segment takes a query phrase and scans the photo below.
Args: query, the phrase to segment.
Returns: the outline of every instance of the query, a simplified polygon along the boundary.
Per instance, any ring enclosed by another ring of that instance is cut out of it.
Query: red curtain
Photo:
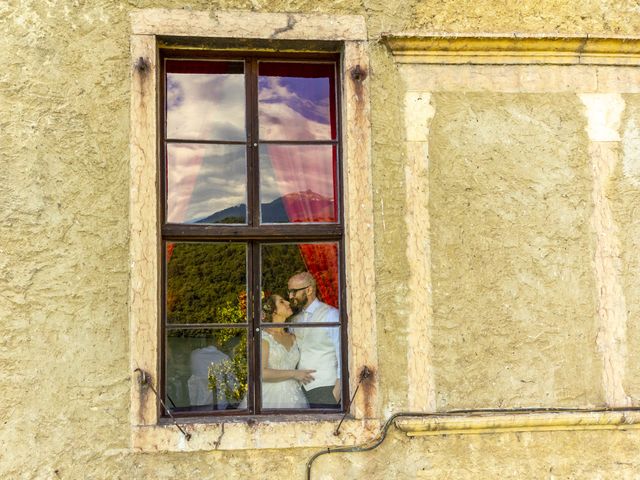
[[[315,148],[318,157],[314,158],[313,147],[306,146],[300,148],[271,144],[268,148],[269,155],[282,197],[285,210],[291,223],[311,222],[336,222],[338,212],[336,198],[337,178],[335,148],[331,147],[333,152],[327,159],[326,147]],[[336,243],[322,244],[307,243],[299,245],[306,267],[316,280],[319,296],[323,302],[338,308],[338,252]],[[328,192],[317,193],[318,185],[320,183],[330,183]],[[325,161],[321,160],[322,153],[324,153]]]

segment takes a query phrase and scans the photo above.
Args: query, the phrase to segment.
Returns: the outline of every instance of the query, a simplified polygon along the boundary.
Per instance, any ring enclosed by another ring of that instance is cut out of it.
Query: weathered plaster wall
[[[626,375],[624,381],[624,387],[636,403],[640,400],[640,332],[640,324],[637,320],[640,316],[640,251],[637,246],[640,236],[640,95],[623,95],[626,108],[622,116],[621,133],[621,146],[619,152],[619,159],[607,194],[611,198],[613,215],[619,233],[621,281],[626,305],[627,321],[627,350],[629,359],[626,363]]]
[[[0,475],[4,478],[246,478],[302,478],[310,450],[219,452],[192,454],[136,454],[129,451],[128,287],[129,13],[133,8],[233,9],[363,14],[367,19],[371,38],[374,195],[380,381],[383,413],[408,408],[407,305],[412,286],[406,244],[407,193],[403,119],[404,85],[389,52],[376,41],[380,33],[408,30],[599,33],[636,33],[640,27],[636,2],[518,2],[498,8],[490,0],[436,2],[364,0],[322,2],[301,0],[199,1],[11,1],[0,4],[0,116],[2,124],[0,186],[0,286],[0,391],[4,408],[0,413]],[[438,407],[540,404],[601,403],[602,395],[594,355],[594,283],[588,271],[590,238],[586,230],[591,187],[585,151],[585,122],[576,99],[556,94],[552,100],[521,96],[465,97],[440,94],[433,100],[440,110],[434,119],[434,151],[442,153],[430,171],[443,185],[431,181],[434,211],[434,280]],[[608,477],[633,479],[640,467],[637,462],[638,434],[630,432],[574,432],[437,437],[411,440],[394,433],[379,451],[323,457],[316,466],[319,478],[411,478],[431,475],[470,478]],[[628,348],[631,359],[640,357],[638,258],[638,190],[637,149],[640,106],[637,96],[627,95],[622,129],[624,155],[608,193],[620,232],[623,288],[628,309]],[[489,145],[476,118],[494,122],[513,139],[524,127],[523,114],[534,120],[530,139],[542,154],[530,157],[536,170],[516,162],[516,144]],[[464,174],[493,149],[510,164],[486,161],[472,190],[447,172],[447,161]],[[627,361],[626,387],[638,401],[640,362]],[[507,238],[511,233],[502,219],[507,217],[515,223],[515,244],[496,243],[495,233]],[[479,154],[466,161],[453,146],[463,140]],[[468,228],[464,237],[443,221],[449,212]],[[540,190],[530,190],[517,183],[518,174],[539,182]],[[449,244],[459,245],[454,263],[443,255]],[[520,274],[531,288],[511,285],[507,279]],[[549,148],[562,152],[562,166],[551,163]],[[444,185],[461,191],[449,206]],[[522,345],[505,334],[507,327],[521,333]],[[468,279],[469,266],[485,271],[482,277]],[[489,275],[487,264],[505,275],[501,281]],[[470,305],[450,297],[462,291]],[[513,189],[507,196],[498,194],[507,186]],[[472,296],[470,287],[488,296]],[[531,304],[535,319],[522,305]],[[481,252],[486,264],[472,254]],[[482,223],[474,212],[489,219]]]
[[[371,114],[373,147],[374,205],[376,224],[376,263],[378,308],[377,312],[378,336],[381,340],[379,348],[379,364],[383,411],[387,414],[407,408],[407,376],[397,374],[408,370],[405,341],[408,333],[409,292],[408,287],[409,261],[405,252],[404,239],[407,235],[404,218],[406,207],[405,202],[404,157],[400,142],[404,139],[403,92],[399,87],[402,83],[400,75],[385,49],[381,46],[372,48],[371,67],[377,82],[389,86],[372,92],[372,110]]]
[[[549,32],[576,32],[630,34],[636,34],[640,25],[637,3],[632,0],[617,0],[613,2],[603,2],[596,0],[581,0],[574,2],[555,0],[542,0],[538,2],[477,2],[471,0],[462,1],[430,2],[416,2],[409,24],[409,28],[436,31],[483,32],[496,31],[504,32],[519,31],[532,33]]]
[[[562,405],[567,406],[602,403],[597,356],[595,349],[594,291],[588,226],[591,182],[581,105],[575,95],[555,94],[508,94],[468,93],[434,95],[435,115],[431,126],[430,147],[430,201],[434,320],[432,339],[439,409],[482,407],[491,404],[502,406]]]

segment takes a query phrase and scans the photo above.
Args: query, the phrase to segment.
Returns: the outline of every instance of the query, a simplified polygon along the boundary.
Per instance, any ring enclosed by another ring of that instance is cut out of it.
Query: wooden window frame
[[[244,416],[249,415],[278,415],[295,413],[312,414],[328,414],[343,413],[349,402],[347,356],[347,319],[343,308],[339,308],[340,314],[341,398],[339,408],[327,409],[314,408],[275,410],[260,406],[261,380],[260,367],[261,361],[260,332],[263,327],[259,317],[260,307],[260,251],[262,246],[277,243],[295,244],[319,242],[335,242],[338,246],[339,307],[347,304],[344,275],[344,231],[342,167],[341,162],[342,147],[340,99],[341,84],[339,74],[341,57],[340,52],[287,53],[275,52],[200,50],[161,48],[159,52],[160,72],[160,86],[158,109],[161,141],[158,159],[161,231],[160,257],[162,261],[161,278],[161,291],[160,398],[166,399],[166,345],[167,333],[170,329],[194,327],[170,324],[166,321],[167,270],[165,245],[169,242],[190,242],[207,243],[230,242],[245,245],[248,258],[247,265],[248,314],[246,324],[202,324],[197,328],[241,328],[247,331],[249,389],[247,397],[247,410],[217,410],[193,412],[171,412],[174,417]],[[242,145],[246,147],[247,157],[246,181],[247,187],[246,224],[202,224],[172,223],[167,221],[167,179],[168,173],[167,146],[171,143]],[[245,141],[207,141],[179,138],[167,138],[166,133],[166,63],[170,60],[196,61],[201,60],[242,62],[245,82],[245,97],[247,117]],[[262,223],[260,216],[260,182],[259,153],[260,145],[329,145],[336,148],[337,216],[334,222],[320,223]],[[327,140],[260,140],[258,130],[258,92],[256,86],[259,75],[258,66],[261,61],[271,61],[310,64],[326,63],[334,66],[335,137]],[[163,418],[170,416],[158,404]],[[304,328],[323,328],[318,324]]]

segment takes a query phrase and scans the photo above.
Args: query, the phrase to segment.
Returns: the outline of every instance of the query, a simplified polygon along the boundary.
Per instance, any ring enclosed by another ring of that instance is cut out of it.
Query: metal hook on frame
[[[182,434],[188,442],[191,438],[191,434],[185,431],[177,422],[175,418],[165,404],[158,394],[156,390],[152,385],[151,376],[143,370],[139,368],[134,369],[134,373],[138,373],[140,374],[138,382],[141,387],[149,387],[156,397],[160,403],[162,407],[167,413],[171,419],[173,423],[178,429]]]

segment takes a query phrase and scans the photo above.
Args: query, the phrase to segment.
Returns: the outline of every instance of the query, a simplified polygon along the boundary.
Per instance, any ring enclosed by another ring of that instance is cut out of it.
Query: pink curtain
[[[327,143],[323,145],[290,145],[270,144],[267,149],[286,213],[290,222],[295,223],[338,222],[338,196],[337,147]],[[260,66],[260,76],[296,79],[328,79],[328,90],[309,91],[306,87],[313,88],[314,82],[308,83],[303,80],[289,92],[291,98],[301,94],[297,99],[301,102],[294,106],[291,99],[282,99],[282,107],[286,106],[300,113],[317,114],[317,103],[308,99],[314,98],[322,100],[328,96],[328,117],[329,129],[321,135],[325,138],[316,138],[317,133],[312,131],[304,131],[304,122],[301,118],[301,125],[281,125],[285,134],[280,138],[290,138],[289,130],[297,135],[296,140],[331,140],[336,138],[336,102],[335,67],[333,63],[300,64],[281,62],[262,62]],[[339,295],[338,252],[336,243],[307,243],[298,245],[307,269],[316,279],[319,296],[326,303],[338,308]],[[313,106],[306,106],[305,101],[310,101]],[[300,108],[309,108],[308,112],[302,112]]]
[[[328,143],[323,145],[294,145],[270,144],[267,148],[285,210],[290,223],[335,223],[338,219],[337,148]],[[336,243],[298,244],[307,269],[315,277],[319,295],[324,302],[337,307],[339,298],[338,252]],[[265,62],[260,64],[260,75],[280,77],[307,78],[329,78],[329,111],[330,139],[336,139],[336,113],[334,65],[330,63],[304,64],[281,62]],[[190,173],[179,178],[172,187],[179,190],[181,199],[174,202],[169,198],[167,220],[173,223],[183,223],[203,159],[201,154],[195,152],[187,162]],[[224,63],[191,61],[168,61],[166,73],[223,73]],[[166,262],[170,261],[175,244],[171,243],[167,245]],[[167,170],[167,182],[170,174]],[[312,137],[303,140],[316,139]]]

